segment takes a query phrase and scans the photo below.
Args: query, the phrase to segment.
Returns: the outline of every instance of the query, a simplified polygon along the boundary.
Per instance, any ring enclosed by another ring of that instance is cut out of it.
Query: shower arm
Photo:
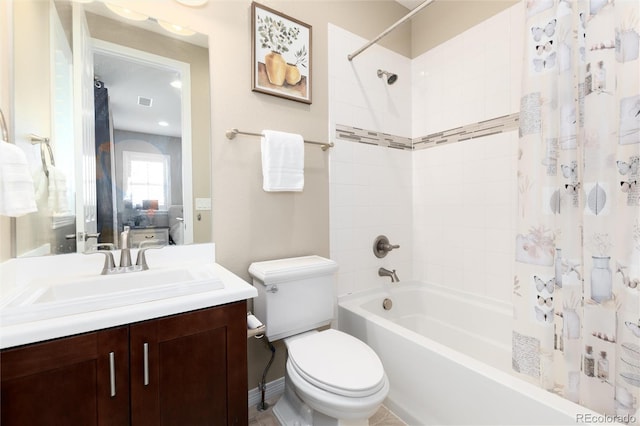
[[[399,26],[412,17],[425,7],[435,0],[426,0],[402,18],[382,32],[377,37],[373,39],[357,50],[347,56],[348,60],[351,61],[362,52],[397,28]]]

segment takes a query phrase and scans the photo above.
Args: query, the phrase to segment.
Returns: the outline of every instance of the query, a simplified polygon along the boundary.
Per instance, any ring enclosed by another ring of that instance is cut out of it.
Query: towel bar
[[[44,173],[47,178],[49,178],[49,172],[46,161],[44,151],[43,145],[47,146],[51,166],[55,166],[55,161],[53,152],[50,143],[50,139],[45,137],[38,136],[34,134],[30,135],[31,144],[33,145],[40,144],[40,151],[42,164]]]
[[[227,139],[231,140],[235,138],[237,134],[262,137],[263,135],[260,133],[248,132],[240,131],[234,127],[233,129],[227,130],[225,134]],[[321,145],[321,149],[324,151],[334,146],[334,142],[328,142],[330,143],[312,141],[304,140],[304,142],[310,144]]]
[[[1,109],[0,110],[0,135],[3,141],[8,142],[9,142],[9,137],[8,130],[4,115]]]

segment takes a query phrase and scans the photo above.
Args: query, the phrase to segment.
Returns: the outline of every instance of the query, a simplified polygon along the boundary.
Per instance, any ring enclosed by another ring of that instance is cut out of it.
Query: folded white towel
[[[0,215],[16,217],[37,211],[35,199],[34,184],[29,169],[26,157],[23,151],[15,145],[0,140]]]
[[[263,181],[263,190],[270,192],[280,192],[287,191],[302,192],[304,185],[304,142],[302,136],[288,133],[268,130],[264,130],[261,140]]]

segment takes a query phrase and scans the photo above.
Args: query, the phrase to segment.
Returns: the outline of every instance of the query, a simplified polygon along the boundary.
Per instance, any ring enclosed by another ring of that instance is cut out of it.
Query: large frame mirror
[[[101,2],[82,4],[65,0],[24,0],[14,4],[14,119],[16,144],[25,150],[34,176],[38,212],[16,218],[14,250],[17,257],[86,251],[95,247],[118,248],[118,235],[128,226],[134,245],[149,241],[163,244],[185,244],[211,241],[211,218],[209,210],[194,210],[196,197],[210,200],[210,91],[208,37],[162,23],[152,17],[133,15],[124,18]]]

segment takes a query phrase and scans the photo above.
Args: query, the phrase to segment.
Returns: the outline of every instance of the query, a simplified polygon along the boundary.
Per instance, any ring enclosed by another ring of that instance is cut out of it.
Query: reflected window
[[[127,151],[123,151],[123,183],[124,199],[131,202],[134,208],[166,210],[171,203],[170,194],[169,190],[171,181],[170,170],[170,157],[167,155],[146,153]]]

